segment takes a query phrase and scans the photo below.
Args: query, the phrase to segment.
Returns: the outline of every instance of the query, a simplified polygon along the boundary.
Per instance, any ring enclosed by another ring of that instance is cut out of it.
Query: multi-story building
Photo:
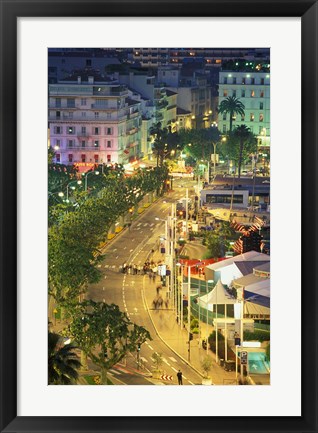
[[[191,127],[204,128],[211,126],[212,117],[211,102],[211,88],[208,82],[208,78],[205,74],[197,73],[193,73],[193,75],[189,77],[184,77],[180,78],[179,83],[177,87],[168,87],[177,93],[177,107],[183,109],[185,114],[191,113]],[[188,116],[186,120],[190,120]]]
[[[139,63],[141,67],[156,68],[160,66],[172,65],[177,66],[182,65],[186,61],[201,59],[204,61],[207,67],[220,67],[224,61],[240,58],[247,60],[264,60],[269,59],[269,49],[265,48],[181,48],[133,48],[133,57],[134,61]]]
[[[101,74],[105,74],[107,66],[114,64],[119,65],[120,63],[120,57],[121,53],[114,49],[110,50],[98,49],[49,49],[48,54],[48,80],[50,84],[58,83],[58,81],[66,78],[72,76],[75,70],[80,70],[89,69],[98,70]]]
[[[239,99],[245,106],[245,116],[237,115],[233,118],[233,130],[236,126],[245,125],[258,137],[258,143],[261,148],[269,147],[270,143],[270,72],[263,72],[255,70],[249,71],[236,71],[224,70],[219,73],[219,104],[228,97],[234,97]],[[218,120],[218,127],[222,133],[226,133],[230,128],[230,114],[219,113]]]
[[[55,149],[55,156],[56,162],[66,164],[90,165],[100,163],[119,163],[124,164],[139,158],[141,151],[141,124],[142,120],[141,103],[129,97],[127,87],[113,81],[100,80],[98,76],[87,76],[83,75],[49,85],[49,119],[50,141],[51,147]]]

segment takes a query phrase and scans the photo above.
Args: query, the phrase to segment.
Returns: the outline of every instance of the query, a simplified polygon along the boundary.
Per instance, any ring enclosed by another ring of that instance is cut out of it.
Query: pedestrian
[[[179,370],[177,374],[178,381],[178,385],[183,385],[182,378],[182,373],[180,369]]]

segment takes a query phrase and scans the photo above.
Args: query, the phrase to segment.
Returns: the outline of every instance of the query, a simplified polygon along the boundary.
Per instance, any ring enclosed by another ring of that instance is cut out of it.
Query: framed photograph
[[[317,432],[317,275],[316,232],[317,158],[317,1],[213,1],[152,1],[40,2],[0,0],[1,28],[1,158],[1,384],[1,432],[53,432],[208,431]],[[192,257],[203,237],[208,243],[209,231],[215,231],[219,250],[208,244],[211,260]],[[98,210],[90,227],[76,231],[76,208]],[[65,246],[71,230],[74,241],[93,238],[100,256],[85,252],[86,243],[74,242],[66,253]],[[113,201],[98,182],[106,182],[121,199]],[[226,242],[225,219],[235,234],[233,243]],[[103,336],[90,325],[91,317],[102,321]],[[148,189],[144,197],[134,180],[139,175]],[[121,325],[114,343],[114,316],[118,313]],[[90,285],[90,292],[71,291],[85,281]],[[90,274],[81,279],[81,263],[89,263]],[[116,221],[107,216],[119,208],[121,213]],[[70,364],[61,364],[61,356],[68,352]],[[207,149],[199,137],[200,133],[209,139]],[[233,264],[226,270],[219,258]],[[54,175],[62,166],[64,179]],[[106,223],[107,233],[97,234]],[[48,246],[48,234],[56,241]],[[228,105],[235,100],[235,111]]]

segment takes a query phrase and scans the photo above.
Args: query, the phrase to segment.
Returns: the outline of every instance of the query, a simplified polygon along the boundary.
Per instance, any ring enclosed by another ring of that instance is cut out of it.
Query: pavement
[[[156,288],[160,282],[159,276],[155,282],[150,282],[146,274],[143,279],[143,293],[145,304],[154,327],[158,336],[170,349],[186,363],[190,366],[203,378],[203,371],[201,365],[204,358],[208,355],[212,360],[212,366],[210,376],[214,385],[236,385],[235,371],[231,372],[226,371],[217,363],[215,354],[210,350],[204,350],[201,346],[199,337],[198,339],[194,333],[194,338],[190,343],[190,360],[188,354],[188,332],[185,327],[181,328],[180,324],[177,323],[175,311],[171,308],[153,309],[152,303],[156,294]],[[213,330],[213,326],[205,323],[201,321],[200,325],[201,331],[201,339],[206,338],[206,335],[210,335]],[[156,262],[162,259],[161,253],[155,253],[152,258]]]

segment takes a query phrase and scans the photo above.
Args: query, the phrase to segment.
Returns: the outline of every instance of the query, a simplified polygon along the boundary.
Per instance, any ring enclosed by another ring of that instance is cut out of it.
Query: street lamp
[[[99,175],[99,171],[91,171],[93,172],[88,172],[84,175],[85,177],[85,191],[87,191],[87,179],[89,174],[92,174]]]
[[[78,181],[73,181],[68,184],[66,190],[67,188],[66,200],[67,204],[69,201],[69,189],[70,185],[75,183],[79,185],[83,184],[82,183],[82,181],[80,180],[76,180]],[[71,187],[71,189],[75,189],[75,185],[74,187]]]
[[[224,142],[228,139],[224,136],[220,139],[222,140],[218,143],[216,142],[212,142],[214,149],[214,161],[213,159],[214,167],[214,177],[216,174],[216,150],[217,144],[222,144],[222,142]]]

